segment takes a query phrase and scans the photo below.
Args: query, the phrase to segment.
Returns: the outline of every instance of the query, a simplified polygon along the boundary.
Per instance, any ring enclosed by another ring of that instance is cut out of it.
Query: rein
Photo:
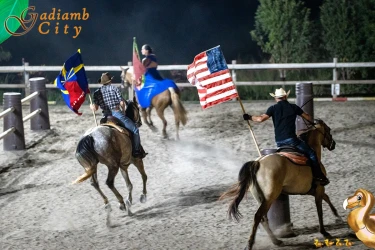
[[[312,122],[303,118],[304,117],[301,117],[306,127],[309,129],[312,127],[314,127],[316,129],[318,129],[315,126],[315,123]],[[304,103],[302,104],[300,108],[302,109],[305,105],[313,100],[313,98],[310,99]],[[317,130],[320,133],[324,136],[325,139],[326,137],[326,130],[325,133],[320,132],[322,131]],[[331,148],[334,142],[334,140],[331,140],[330,145]]]
[[[304,119],[305,124],[308,128],[309,129],[313,127],[314,127],[316,131],[322,134],[325,140],[327,138],[326,133],[327,135],[326,129],[324,129],[325,132],[324,133],[317,129],[317,126],[316,128],[315,123],[311,122],[307,120],[305,120],[302,116],[303,121]],[[331,148],[333,146],[334,142],[333,138],[332,140],[328,140],[330,141],[330,145],[326,148]],[[323,147],[323,151],[324,149],[326,147]],[[309,124],[309,125],[307,124],[308,122]],[[310,128],[309,126],[310,124]]]

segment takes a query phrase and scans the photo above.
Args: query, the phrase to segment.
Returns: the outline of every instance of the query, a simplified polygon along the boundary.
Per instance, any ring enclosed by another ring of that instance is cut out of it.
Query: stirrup
[[[142,150],[136,152],[134,152],[133,155],[134,158],[138,158],[142,159],[145,158],[148,153],[147,153]]]
[[[319,182],[320,185],[325,186],[329,184],[330,182],[328,178],[324,177],[315,177],[312,179],[316,182]]]

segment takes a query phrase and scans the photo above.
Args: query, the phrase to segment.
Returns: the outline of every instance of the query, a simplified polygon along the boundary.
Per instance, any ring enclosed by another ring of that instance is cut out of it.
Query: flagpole
[[[254,142],[259,155],[260,156],[262,156],[261,152],[260,152],[258,144],[254,134],[249,120],[247,120],[247,123],[252,136]],[[244,115],[246,112],[244,108],[243,104],[239,95],[239,93],[237,97],[243,112]],[[237,93],[238,93],[237,88],[236,89]]]
[[[98,126],[98,125],[95,112],[96,111],[92,110],[93,113],[96,126]],[[92,105],[92,101],[91,94],[89,94],[90,106]]]

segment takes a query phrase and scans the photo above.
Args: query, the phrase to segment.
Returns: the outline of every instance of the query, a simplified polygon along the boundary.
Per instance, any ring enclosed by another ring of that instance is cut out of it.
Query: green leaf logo
[[[12,35],[12,34],[8,32],[6,28],[10,31],[14,33],[15,33],[20,26],[23,23],[18,20],[22,19],[27,15],[27,11],[24,12],[23,17],[21,17],[22,12],[26,9],[28,8],[29,0],[1,0],[0,3],[0,44],[1,44]],[[8,17],[13,16],[18,17],[16,18],[10,18]]]

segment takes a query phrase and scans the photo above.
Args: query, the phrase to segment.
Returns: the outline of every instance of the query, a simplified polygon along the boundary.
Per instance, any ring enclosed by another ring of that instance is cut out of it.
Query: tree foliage
[[[271,61],[277,63],[289,63],[308,62],[313,52],[311,47],[313,34],[312,29],[312,22],[309,20],[310,10],[304,6],[302,2],[297,0],[259,0],[260,4],[257,10],[255,18],[255,30],[251,31],[251,36],[257,43],[261,47],[262,51],[271,55]]]
[[[9,61],[11,58],[11,53],[8,51],[3,50],[3,49],[0,45],[0,62],[3,61]]]
[[[375,0],[358,0],[354,1],[348,0],[325,0],[321,8],[320,19],[322,27],[322,31],[321,32],[324,46],[330,58],[337,57],[339,62],[348,62],[371,61],[375,60],[375,38],[374,34],[375,28]],[[341,79],[348,79],[352,78],[356,71],[351,69],[340,70]],[[366,72],[363,70],[362,74]]]

